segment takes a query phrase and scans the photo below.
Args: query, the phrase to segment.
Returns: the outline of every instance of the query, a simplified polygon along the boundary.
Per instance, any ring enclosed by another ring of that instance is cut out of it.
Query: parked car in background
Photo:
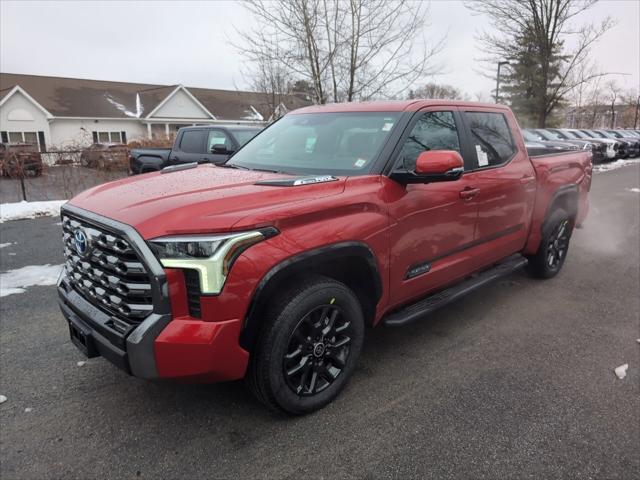
[[[599,132],[605,133],[611,138],[626,141],[630,143],[630,157],[636,157],[640,156],[640,135],[636,134],[629,130],[596,130]]]
[[[172,148],[168,149],[157,148],[141,149],[132,149],[129,154],[129,166],[131,174],[138,174],[161,170],[167,166],[189,163],[207,163],[220,164],[226,162],[231,155],[261,131],[262,127],[212,125],[208,126],[201,126],[183,127],[178,131]]]
[[[589,137],[593,139],[599,139],[605,141],[614,142],[614,148],[616,151],[616,158],[629,158],[629,152],[630,144],[623,140],[618,140],[614,138],[611,138],[607,135],[603,134],[591,129],[580,129],[580,131]]]
[[[528,152],[531,156],[544,155],[562,152],[565,151],[571,151],[580,150],[580,147],[568,142],[546,140],[536,133],[528,129],[523,129],[522,132]]]
[[[528,156],[514,113],[503,106],[454,101],[411,100],[407,101],[330,104],[297,109],[275,122],[220,166],[190,164],[94,187],[69,200],[61,209],[65,264],[58,281],[59,304],[68,323],[70,339],[87,357],[102,356],[135,377],[211,383],[244,378],[257,398],[271,409],[297,415],[319,410],[337,396],[356,369],[367,326],[397,327],[421,320],[439,308],[458,302],[462,296],[526,266],[533,276],[550,279],[559,273],[567,257],[572,230],[586,219],[592,176],[591,152],[579,150],[535,157]]]
[[[597,143],[586,140],[574,138],[562,138],[557,132],[546,129],[531,129],[530,131],[539,136],[544,140],[559,141],[570,143],[577,146],[582,150],[590,150],[592,153],[592,163],[599,163],[606,159],[606,145],[603,143]]]
[[[603,139],[592,138],[576,129],[546,129],[549,131],[555,133],[563,139],[568,139],[587,141],[602,146],[603,152],[603,161],[616,159],[617,150],[614,148],[615,142],[608,141]]]
[[[81,151],[80,164],[85,167],[101,169],[102,170],[126,170],[127,166],[127,146],[123,144],[113,143],[95,143]]]
[[[43,161],[37,145],[27,143],[11,144],[0,143],[0,170],[2,175],[15,178],[19,177],[38,176],[42,175],[43,169]]]

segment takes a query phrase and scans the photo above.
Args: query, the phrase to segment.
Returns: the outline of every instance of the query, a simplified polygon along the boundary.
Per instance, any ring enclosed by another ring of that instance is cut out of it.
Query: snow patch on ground
[[[12,245],[14,243],[8,242],[10,243],[0,243],[0,249],[3,248],[7,247]]]
[[[640,164],[640,159],[620,159],[613,162],[607,163],[598,164],[593,166],[593,172],[605,172],[613,170],[629,165]]]
[[[634,193],[640,193],[640,188],[628,188],[625,190],[627,190]]]
[[[13,294],[24,293],[27,287],[40,285],[44,286],[55,285],[63,265],[54,265],[46,264],[44,265],[32,265],[0,273],[0,297],[8,296]]]
[[[5,402],[7,401],[7,397],[3,395],[0,395],[0,404]]]
[[[56,200],[54,201],[40,201],[28,202],[24,201],[16,203],[8,203],[0,204],[0,223],[13,220],[33,218],[44,216],[55,216],[60,214],[60,208],[67,200]]]
[[[629,365],[628,364],[624,364],[614,369],[614,371],[616,375],[619,379],[623,379],[626,377],[627,371]]]

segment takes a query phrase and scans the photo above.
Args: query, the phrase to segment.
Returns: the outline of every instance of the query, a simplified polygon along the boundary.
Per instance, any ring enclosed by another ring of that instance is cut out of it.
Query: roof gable
[[[211,119],[215,120],[216,118],[206,107],[183,86],[179,85],[152,110],[146,116],[146,118],[182,118],[205,119]]]
[[[51,118],[52,116],[43,106],[34,99],[22,88],[18,85],[16,85],[7,92],[0,100],[0,107],[6,103],[11,97],[17,93],[22,95],[37,108],[48,118]]]

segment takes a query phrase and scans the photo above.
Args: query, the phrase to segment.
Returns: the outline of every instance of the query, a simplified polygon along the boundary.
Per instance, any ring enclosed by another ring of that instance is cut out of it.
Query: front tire
[[[332,401],[345,386],[355,367],[362,347],[364,334],[364,318],[360,304],[356,296],[346,285],[329,278],[318,276],[293,284],[280,294],[270,307],[252,356],[247,378],[248,385],[256,397],[271,409],[293,415],[309,413],[322,408]]]
[[[564,209],[559,209],[553,212],[545,224],[543,231],[543,236],[539,248],[535,255],[529,257],[528,271],[533,276],[538,278],[547,279],[555,277],[563,267],[567,255],[570,240],[574,226],[574,219]]]

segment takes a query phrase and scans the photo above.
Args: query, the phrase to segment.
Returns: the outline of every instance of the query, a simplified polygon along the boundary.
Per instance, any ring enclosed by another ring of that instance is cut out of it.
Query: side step
[[[409,305],[386,316],[383,320],[383,325],[391,327],[402,326],[417,320],[434,311],[483,286],[497,279],[505,276],[527,265],[528,260],[518,254],[510,257],[488,269],[477,273],[462,281],[448,288]]]

